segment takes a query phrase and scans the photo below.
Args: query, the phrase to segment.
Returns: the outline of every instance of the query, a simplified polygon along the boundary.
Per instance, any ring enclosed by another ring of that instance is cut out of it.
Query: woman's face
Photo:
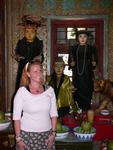
[[[83,45],[87,43],[88,37],[86,34],[80,34],[79,36],[78,34],[78,39],[80,44]]]
[[[31,27],[27,28],[25,28],[24,31],[24,35],[26,38],[28,42],[32,42],[36,36],[36,29]]]
[[[61,76],[63,74],[64,68],[64,62],[55,62],[54,66],[54,70],[57,76]]]
[[[42,69],[40,65],[34,64],[35,65],[31,65],[31,66],[28,73],[28,77],[30,78],[30,82],[34,82],[41,83],[43,82],[43,73]]]

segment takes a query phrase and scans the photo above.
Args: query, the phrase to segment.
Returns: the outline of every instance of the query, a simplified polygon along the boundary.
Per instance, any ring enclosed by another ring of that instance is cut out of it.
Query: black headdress
[[[41,16],[39,20],[35,19],[37,18],[30,15],[25,15],[21,18],[22,22],[17,24],[24,27],[28,26],[32,26],[37,28],[38,27],[44,26],[46,24],[44,24],[46,20],[44,20],[46,19],[42,17]]]
[[[81,34],[87,34],[85,35],[89,36],[89,32],[85,30],[81,30],[77,31],[76,35],[77,37]]]

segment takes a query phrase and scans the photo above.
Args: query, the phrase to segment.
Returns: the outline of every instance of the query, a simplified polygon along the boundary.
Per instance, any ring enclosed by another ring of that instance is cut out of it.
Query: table
[[[104,116],[106,115],[96,114],[94,120],[93,127],[97,128],[96,129],[96,134],[93,139],[95,141],[99,141],[100,139],[100,141],[108,139],[106,140],[113,140],[113,124],[111,120],[113,120],[113,116],[112,114],[108,115]],[[68,122],[68,118],[65,117],[64,120],[65,123],[63,124],[68,125],[73,128],[74,126],[77,127],[75,126],[80,126],[80,124],[78,120],[79,120],[79,118],[75,120],[72,118],[70,120],[70,117]]]
[[[93,142],[91,140],[87,141],[81,141],[77,139],[76,138],[73,132],[69,132],[68,136],[66,138],[62,139],[56,139],[55,146],[56,144],[56,150],[92,150],[93,148]]]
[[[96,134],[93,139],[92,141],[81,141],[76,139],[72,131],[72,129],[70,132],[67,138],[60,140],[55,140],[56,150],[92,150],[95,145],[97,145],[93,143],[99,142],[103,140],[109,139],[107,140],[113,140],[113,123],[112,125],[111,120],[113,117],[112,115],[105,116],[98,114],[97,114],[94,120],[94,124],[93,125],[96,129],[97,130]],[[8,129],[4,131],[0,131],[0,150],[15,150],[15,146],[14,133],[12,126],[12,124]],[[77,121],[76,124],[77,127],[79,125]],[[95,148],[94,150],[96,150]]]
[[[76,139],[74,134],[72,133],[74,132],[69,132],[69,134],[68,134],[67,138],[60,140],[56,139],[58,140],[55,140],[55,142],[56,150],[84,150],[82,149],[87,150],[92,150],[92,141],[79,141]],[[15,140],[14,131],[12,127],[12,124],[7,130],[1,131],[0,132],[0,150],[15,150]]]
[[[0,131],[0,150],[15,150],[15,142],[14,133],[12,127],[12,125],[10,125],[9,128],[6,129],[8,130]]]

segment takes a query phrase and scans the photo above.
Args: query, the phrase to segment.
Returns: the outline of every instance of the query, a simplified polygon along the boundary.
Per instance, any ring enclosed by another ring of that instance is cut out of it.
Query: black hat
[[[89,36],[89,32],[85,30],[79,30],[78,32],[77,30],[76,37],[77,37],[81,34],[87,34],[85,35]]]
[[[36,28],[44,25],[45,19],[41,17],[40,20],[37,20],[36,17],[34,17],[30,15],[25,15],[21,18],[22,22],[17,24],[24,27],[29,26],[36,27]]]
[[[55,61],[53,62],[64,62],[62,57],[58,57],[60,56],[56,57],[55,56]]]

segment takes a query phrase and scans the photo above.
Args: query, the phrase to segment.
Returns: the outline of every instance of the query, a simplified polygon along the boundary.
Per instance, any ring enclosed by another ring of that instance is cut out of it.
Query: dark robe
[[[18,67],[16,82],[16,90],[19,88],[21,77],[23,69],[26,63],[29,62],[35,58],[35,57],[40,55],[42,57],[42,61],[44,60],[43,51],[43,41],[38,39],[37,37],[35,38],[33,42],[27,42],[25,37],[21,39],[17,42],[17,43],[15,51],[16,55],[18,55],[24,57],[23,59],[20,59]]]
[[[71,67],[73,72],[73,78],[72,76],[73,82],[73,83],[76,89],[77,89],[74,95],[74,99],[77,101],[79,108],[80,108],[84,111],[86,111],[91,108],[90,107],[92,97],[93,87],[93,69],[94,69],[92,65],[92,61],[96,61],[97,64],[97,51],[95,47],[87,44],[88,45],[77,45],[73,46],[69,55],[69,66],[71,62],[71,61],[75,61],[75,66],[72,68],[70,65],[70,69]]]

